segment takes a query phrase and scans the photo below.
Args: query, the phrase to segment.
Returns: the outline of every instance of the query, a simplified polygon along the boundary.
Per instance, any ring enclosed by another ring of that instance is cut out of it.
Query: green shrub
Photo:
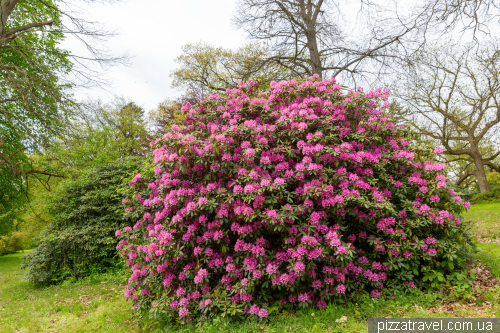
[[[490,192],[480,193],[474,196],[471,201],[475,204],[484,203],[491,203],[500,202],[500,186],[492,189]]]
[[[59,282],[69,277],[79,278],[90,274],[103,272],[119,264],[116,254],[116,241],[114,234],[116,230],[132,224],[130,217],[125,217],[122,212],[120,188],[124,180],[133,172],[139,168],[139,161],[131,158],[115,161],[114,163],[96,167],[85,173],[81,178],[64,182],[49,200],[50,213],[52,217],[52,221],[41,234],[38,240],[39,246],[24,257],[22,267],[27,268],[25,279],[37,284],[43,284]]]
[[[23,234],[20,232],[14,232],[9,235],[4,236],[0,236],[0,256],[3,255],[14,253],[24,248],[23,239]]]
[[[415,140],[416,136],[402,126],[395,127],[388,112],[388,91],[343,91],[334,79],[321,81],[314,79],[300,83],[293,81],[272,82],[269,91],[259,91],[257,82],[250,81],[219,95],[211,95],[196,106],[184,105],[180,110],[186,113],[185,126],[174,125],[162,138],[152,141],[155,167],[136,175],[131,181],[126,210],[139,221],[133,226],[116,232],[121,238],[119,245],[132,272],[125,294],[141,314],[183,322],[193,320],[205,321],[220,316],[253,316],[263,318],[283,308],[292,310],[313,306],[324,309],[329,301],[358,301],[368,293],[374,298],[391,298],[417,287],[425,289],[440,288],[448,284],[467,285],[467,270],[472,251],[467,224],[459,217],[470,205],[448,188],[444,172],[445,164],[435,162],[435,156],[443,151]]]

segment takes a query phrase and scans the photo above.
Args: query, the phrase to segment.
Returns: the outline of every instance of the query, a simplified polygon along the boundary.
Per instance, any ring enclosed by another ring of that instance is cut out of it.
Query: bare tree
[[[251,40],[266,41],[273,53],[267,60],[278,63],[296,74],[307,76],[317,73],[322,77],[328,74],[335,77],[342,76],[354,83],[363,78],[376,77],[390,69],[389,65],[404,58],[422,43],[418,30],[427,26],[426,15],[409,15],[405,18],[399,15],[396,10],[392,11],[371,1],[360,1],[359,17],[357,23],[360,35],[342,28],[346,23],[341,20],[347,9],[335,0],[239,0],[237,14],[233,21],[235,26],[244,30]]]
[[[233,21],[234,26],[244,30],[250,39],[267,42],[272,53],[266,61],[276,62],[296,75],[307,76],[317,72],[321,77],[328,75],[335,77],[342,77],[343,82],[354,84],[364,81],[370,83],[392,73],[394,68],[406,63],[411,55],[425,45],[429,41],[451,33],[472,31],[475,39],[479,32],[488,34],[494,31],[492,24],[497,23],[500,12],[500,0],[428,0],[409,2],[368,0],[349,1],[333,0],[239,0],[237,13]],[[356,23],[352,24],[343,18],[356,16]]]
[[[497,29],[500,17],[500,0],[425,0],[419,1],[420,5],[418,5],[414,8],[416,13],[421,13],[426,16],[430,26],[435,28],[442,33],[447,33],[453,30],[457,30],[457,32],[472,32],[472,36],[476,38],[478,34],[484,34],[489,35]],[[494,25],[497,25],[495,29]]]
[[[473,44],[463,46],[451,44],[441,44],[421,50],[412,58],[412,62],[401,70],[399,77],[394,85],[394,93],[398,100],[405,108],[404,118],[410,122],[425,136],[434,140],[444,147],[444,154],[449,156],[448,162],[460,162],[463,166],[462,171],[457,180],[457,186],[471,176],[475,176],[482,193],[490,190],[484,169],[488,167],[500,173],[500,165],[497,161],[500,154],[500,49],[495,41],[482,46],[478,52]]]

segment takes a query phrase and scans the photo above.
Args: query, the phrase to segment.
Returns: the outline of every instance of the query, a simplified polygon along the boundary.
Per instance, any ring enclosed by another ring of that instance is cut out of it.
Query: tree
[[[239,82],[246,81],[251,78],[258,78],[262,81],[267,81],[278,80],[290,75],[284,71],[284,69],[274,63],[266,62],[265,59],[268,53],[265,47],[260,46],[256,43],[244,45],[235,51],[209,45],[205,43],[199,43],[186,45],[182,47],[183,54],[175,60],[181,66],[171,73],[173,80],[172,86],[182,88],[200,89],[202,95],[213,92],[219,92],[224,91],[228,88],[237,87]]]
[[[148,134],[143,109],[134,103],[123,98],[118,97],[109,103],[104,103],[99,100],[88,100],[81,103],[75,112],[75,116],[71,121],[66,132],[62,133],[56,141],[52,143],[52,147],[44,156],[45,160],[57,166],[58,172],[70,175],[78,174],[88,168],[106,164],[121,157],[136,155],[142,155],[149,147],[149,143],[144,141]]]
[[[336,0],[239,0],[237,14],[233,21],[235,27],[243,29],[250,39],[269,43],[268,48],[273,51],[266,60],[283,66],[293,74],[306,77],[316,73],[322,77],[327,74],[336,77],[346,74],[354,83],[361,78],[387,70],[387,66],[395,59],[404,57],[404,50],[417,39],[416,29],[423,23],[419,15],[403,19],[399,16],[389,17],[387,7],[379,3],[360,1],[368,9],[359,24],[368,23],[361,36],[355,34],[351,31],[343,31],[341,18],[345,9]],[[378,19],[373,21],[370,17],[377,15]]]
[[[0,159],[5,167],[11,168],[13,178],[35,172],[23,162],[26,152],[47,144],[54,133],[62,127],[68,115],[67,110],[71,107],[71,103],[68,99],[67,90],[70,86],[61,82],[58,76],[69,72],[72,66],[67,53],[57,48],[64,36],[61,31],[56,28],[60,21],[60,13],[55,13],[37,1],[9,1],[3,0],[0,5],[0,112],[2,116],[1,129],[5,133],[3,145],[0,149]],[[42,28],[55,27],[51,30]]]
[[[500,84],[499,80],[500,68],[500,51],[497,43],[489,43],[476,52],[475,45],[462,46],[454,44],[436,45],[418,52],[412,59],[411,65],[405,66],[395,84],[394,92],[398,99],[406,108],[406,120],[411,122],[425,136],[434,140],[443,146],[444,154],[454,157],[448,161],[461,161],[465,165],[456,181],[458,186],[471,175],[476,177],[481,193],[490,190],[486,176],[486,167],[500,172],[500,165],[496,160],[500,155]]]
[[[76,3],[71,0],[58,1],[54,0],[1,0],[0,5],[0,113],[1,117],[0,128],[1,132],[8,132],[0,149],[0,160],[3,166],[11,169],[12,177],[24,177],[29,174],[41,174],[62,176],[49,170],[33,168],[31,163],[22,163],[27,157],[50,146],[54,138],[63,131],[73,113],[76,104],[70,92],[71,88],[78,86],[85,87],[105,84],[99,70],[94,65],[104,69],[113,64],[126,62],[126,56],[114,57],[107,54],[106,50],[99,49],[96,45],[115,34],[82,16],[75,9]],[[86,45],[89,52],[89,56],[73,54],[59,47],[60,42],[68,36],[75,37]],[[89,0],[89,4],[95,1]]]
[[[351,1],[343,3],[338,0],[239,0],[237,13],[233,21],[235,27],[243,29],[251,40],[268,43],[268,49],[272,51],[266,58],[266,62],[274,62],[294,73],[306,77],[316,73],[322,76],[343,77],[344,82],[358,85],[360,80],[375,79],[379,80],[398,66],[407,62],[409,57],[428,41],[458,32],[471,32],[475,40],[479,33],[487,34],[499,28],[491,23],[500,16],[500,2],[496,0],[427,0],[408,3],[402,6],[397,2],[370,0]],[[347,19],[356,16],[355,25]]]
[[[115,101],[115,106],[98,109],[99,115],[98,119],[103,125],[112,129],[114,137],[114,147],[122,156],[143,155],[145,147],[141,140],[143,138],[147,135],[146,125],[144,117],[144,110],[133,102],[127,102],[122,98],[120,98]]]
[[[427,0],[423,1],[419,1],[415,9],[415,13],[424,17],[429,27],[433,27],[442,33],[447,33],[455,30],[462,33],[471,32],[473,37],[477,41],[476,37],[480,34],[490,35],[492,31],[494,31],[499,27],[494,27],[497,22],[493,22],[500,16],[500,1],[496,0]]]

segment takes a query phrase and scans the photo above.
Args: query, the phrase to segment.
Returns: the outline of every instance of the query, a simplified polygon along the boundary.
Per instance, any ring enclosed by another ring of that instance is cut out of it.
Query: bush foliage
[[[488,175],[488,181],[491,191],[489,192],[479,193],[475,194],[471,200],[474,204],[487,203],[493,203],[500,202],[500,173],[496,172],[490,172]]]
[[[50,213],[53,218],[51,222],[41,234],[38,240],[39,246],[24,257],[22,266],[28,269],[24,278],[36,284],[43,284],[59,282],[69,277],[79,278],[94,273],[102,272],[119,264],[119,260],[116,256],[116,247],[117,241],[114,235],[115,230],[133,224],[129,216],[124,216],[121,205],[121,194],[119,190],[123,185],[125,180],[139,170],[139,164],[137,160],[129,158],[120,160],[91,169],[78,179],[65,182],[58,187],[57,191],[49,201]]]
[[[185,105],[186,123],[182,126],[173,125],[170,132],[151,143],[154,147],[154,169],[145,174],[137,174],[131,181],[125,209],[136,222],[133,228],[128,227],[115,233],[121,238],[119,247],[132,271],[125,294],[142,313],[183,321],[202,320],[214,315],[253,315],[263,318],[283,307],[325,307],[327,302],[334,300],[357,299],[368,293],[374,298],[389,297],[415,287],[436,287],[441,283],[464,280],[466,262],[472,246],[467,241],[466,225],[458,217],[469,205],[447,187],[443,164],[432,162],[435,154],[441,152],[411,139],[413,135],[402,126],[396,127],[387,113],[389,92],[378,90],[366,93],[361,90],[344,92],[334,79],[321,81],[314,77],[300,84],[294,81],[273,82],[270,89],[260,92],[258,82],[250,81],[219,95],[211,95],[196,106]]]
[[[0,236],[0,256],[3,255],[14,253],[23,249],[24,247],[23,240],[24,236],[22,232],[16,231],[8,235]]]
[[[487,203],[493,203],[500,202],[500,186],[498,186],[493,188],[490,192],[479,193],[474,196],[471,200],[474,204]]]

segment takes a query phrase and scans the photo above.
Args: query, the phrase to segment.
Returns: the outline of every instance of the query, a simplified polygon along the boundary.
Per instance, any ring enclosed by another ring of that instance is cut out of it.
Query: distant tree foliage
[[[113,146],[121,156],[142,155],[144,152],[144,145],[139,141],[147,135],[146,125],[144,115],[145,115],[144,110],[133,102],[125,102],[123,99],[118,101],[117,105],[115,107],[101,108],[98,112],[98,121],[104,126],[112,129],[114,140]]]
[[[117,97],[109,103],[104,103],[99,100],[89,100],[82,102],[75,112],[76,115],[68,126],[68,131],[60,135],[58,139],[52,144],[52,148],[45,152],[44,158],[58,166],[60,171],[69,174],[78,173],[83,169],[111,162],[121,157],[143,154],[149,147],[149,143],[145,139],[148,134],[144,110],[133,102],[121,97]]]
[[[203,97],[201,89],[193,85],[189,85],[186,93],[179,98],[173,99],[168,98],[158,104],[156,108],[148,113],[149,122],[153,132],[153,136],[162,134],[169,130],[170,126],[175,125],[173,124],[179,125],[183,124],[185,120],[185,114],[181,112],[182,105],[188,104],[194,105],[201,101]]]
[[[275,63],[265,61],[265,60],[270,51],[265,47],[256,43],[250,43],[242,46],[235,51],[213,46],[202,42],[194,44],[188,44],[182,47],[183,54],[175,59],[179,66],[172,74],[173,81],[173,87],[182,88],[189,90],[195,87],[200,90],[203,95],[210,93],[225,91],[228,88],[237,87],[239,82],[246,81],[251,78],[258,78],[262,82],[269,82],[273,80],[280,80],[293,74],[284,68]]]

